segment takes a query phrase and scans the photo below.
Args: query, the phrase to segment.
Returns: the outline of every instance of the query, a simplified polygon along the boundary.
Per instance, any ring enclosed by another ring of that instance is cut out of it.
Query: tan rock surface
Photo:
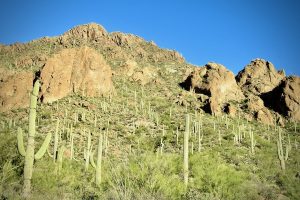
[[[267,108],[262,108],[264,109],[259,110],[255,115],[256,120],[261,122],[265,124],[274,125],[273,117],[271,113]]]
[[[131,78],[132,80],[140,83],[141,85],[145,85],[153,81],[155,81],[155,79],[157,75],[157,69],[151,66],[148,66],[138,70],[135,72],[134,73]]]
[[[129,77],[133,75],[135,71],[138,66],[136,62],[133,60],[128,60],[126,61],[121,65],[119,70],[117,71],[121,72],[119,74],[128,76]]]
[[[29,93],[31,92],[33,84],[33,80],[34,78],[33,73],[29,72],[20,72],[13,74],[5,70],[1,69],[0,72],[0,112],[4,112],[13,109],[23,108],[28,106],[29,104]]]
[[[111,93],[114,89],[113,84],[111,79],[112,75],[111,69],[102,56],[93,49],[86,47],[80,47],[82,48],[66,49],[62,50],[61,52],[48,59],[41,73],[41,82],[42,80],[41,94],[43,102],[51,102],[64,97],[72,93],[83,94],[81,95],[93,97],[104,95]]]

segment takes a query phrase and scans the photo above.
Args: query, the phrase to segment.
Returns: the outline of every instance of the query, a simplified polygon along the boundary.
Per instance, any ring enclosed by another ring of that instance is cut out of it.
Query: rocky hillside
[[[61,35],[56,37],[38,39],[24,44],[0,45],[0,158],[0,181],[0,197],[4,199],[18,199],[22,192],[24,159],[18,154],[15,141],[20,140],[20,129],[27,134],[30,96],[34,83],[39,80],[41,84],[37,93],[36,140],[37,148],[42,145],[44,138],[53,133],[44,159],[34,162],[35,170],[32,179],[33,199],[195,199],[296,199],[299,194],[299,163],[300,77],[294,76],[287,77],[283,70],[278,71],[271,62],[261,59],[254,59],[236,75],[221,64],[209,62],[204,66],[195,66],[190,64],[176,51],[160,48],[152,41],[147,41],[135,35],[117,32],[109,33],[100,25],[92,23],[75,27]],[[94,168],[88,168],[90,160],[97,151],[99,132],[103,137],[103,180],[101,186],[94,186]],[[189,132],[190,171],[188,188],[183,184],[182,157],[184,133]],[[191,118],[189,123],[184,121],[187,113]]]
[[[178,52],[159,48],[154,42],[148,42],[138,36],[118,32],[108,33],[102,26],[94,23],[75,27],[60,36],[52,38],[43,38],[24,44],[15,44],[8,46],[0,46],[0,64],[1,68],[0,75],[1,80],[0,87],[0,93],[1,111],[27,107],[29,102],[26,97],[31,88],[34,79],[38,78],[42,80],[41,102],[51,102],[72,94],[79,94],[92,97],[104,95],[112,95],[114,91],[112,76],[124,76],[139,82],[143,85],[153,81],[157,83],[164,81],[174,84],[178,84],[186,90],[193,90],[196,94],[201,96],[198,107],[214,115],[219,115],[225,111],[233,117],[237,111],[248,120],[256,119],[264,123],[271,124],[279,123],[283,126],[285,119],[300,120],[299,111],[300,100],[299,99],[300,94],[298,91],[300,82],[299,77],[285,77],[284,71],[277,71],[271,62],[260,59],[254,60],[242,70],[236,76],[222,65],[214,63],[208,63],[205,67],[190,66]],[[185,80],[182,82],[174,82],[174,80],[168,80],[160,73],[161,65],[175,65],[174,69],[169,69],[169,73]],[[184,73],[188,73],[187,77],[180,75]],[[172,94],[173,98],[180,94]],[[173,70],[177,72],[172,74]]]

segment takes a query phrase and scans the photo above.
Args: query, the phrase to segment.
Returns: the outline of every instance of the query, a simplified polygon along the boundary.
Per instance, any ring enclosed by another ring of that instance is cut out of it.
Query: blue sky
[[[118,31],[136,34],[148,40],[152,40],[161,47],[178,50],[191,64],[202,65],[210,61],[221,63],[236,74],[240,70],[254,58],[263,58],[270,61],[279,69],[284,68],[287,74],[300,74],[300,1],[294,0],[186,0],[111,0],[99,1],[53,0],[19,0],[1,0],[0,5],[0,43],[9,44],[16,42],[25,42],[45,36],[53,36],[61,34],[76,25],[95,22],[103,25],[109,32]]]

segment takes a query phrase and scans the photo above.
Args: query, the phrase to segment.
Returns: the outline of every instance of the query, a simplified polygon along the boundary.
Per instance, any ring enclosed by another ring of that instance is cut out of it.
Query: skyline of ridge
[[[0,34],[0,43],[7,44],[18,42],[26,42],[46,36],[58,36],[75,26],[94,22],[102,25],[109,33],[118,31],[137,35],[148,41],[153,41],[161,48],[173,49],[182,54],[186,61],[198,66],[202,66],[209,62],[214,62],[222,64],[236,74],[254,59],[261,58],[273,63],[277,70],[284,69],[287,75],[300,75],[300,71],[298,61],[300,49],[300,31],[298,23],[300,16],[299,12],[295,12],[300,6],[298,2],[293,0],[285,1],[280,0],[274,1],[246,1],[242,3],[238,1],[232,0],[225,2],[219,0],[209,1],[191,1],[187,3],[179,1],[166,1],[162,2],[156,1],[149,3],[132,0],[126,3],[119,1],[105,2],[89,1],[85,3],[68,1],[62,2],[56,1],[46,2],[31,1],[25,2],[14,0],[10,2],[2,3],[0,17],[5,18],[12,11],[14,15],[7,20],[2,20],[0,24],[3,29]],[[59,8],[55,5],[59,2]]]

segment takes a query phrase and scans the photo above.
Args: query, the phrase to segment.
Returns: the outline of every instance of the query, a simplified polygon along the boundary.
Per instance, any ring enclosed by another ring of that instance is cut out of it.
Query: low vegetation
[[[30,199],[193,199],[298,199],[300,195],[299,152],[299,124],[291,122],[284,127],[263,125],[256,122],[250,122],[241,118],[231,118],[226,115],[215,117],[194,109],[190,106],[183,106],[171,103],[166,98],[154,85],[141,86],[137,83],[115,78],[117,98],[88,98],[80,96],[71,96],[50,104],[38,104],[37,109],[35,148],[40,148],[47,134],[52,133],[52,138],[46,154],[43,158],[34,161]],[[22,128],[24,133],[28,134],[28,117],[29,109],[21,109],[0,115],[1,122],[0,137],[0,191],[2,199],[21,199],[23,194],[22,190],[24,181],[23,176],[25,163],[17,148],[17,136],[18,128]],[[189,130],[188,152],[188,181],[186,186],[184,180],[183,155],[184,133]],[[100,134],[102,139],[101,156],[97,158]],[[101,164],[101,173],[96,173],[95,164]],[[190,118],[190,126],[186,127],[186,113]],[[101,183],[96,182],[96,177],[101,176]],[[171,90],[182,90],[179,88],[170,86]],[[28,138],[24,137],[25,145]],[[286,167],[281,167],[283,161]]]

